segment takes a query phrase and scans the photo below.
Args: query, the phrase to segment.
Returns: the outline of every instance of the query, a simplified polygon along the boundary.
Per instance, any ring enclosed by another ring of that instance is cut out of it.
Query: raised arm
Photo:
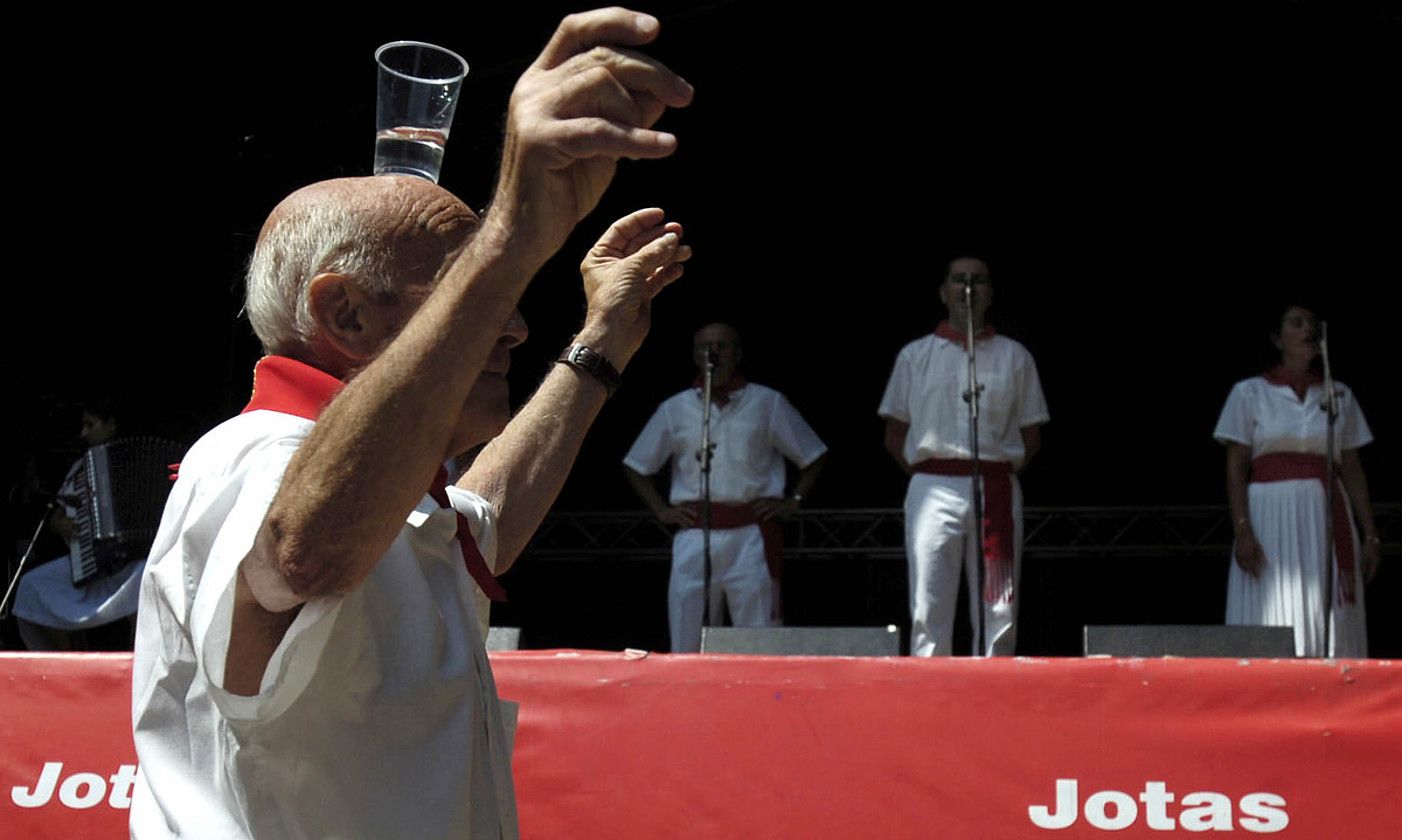
[[[484,449],[458,484],[486,498],[498,513],[498,550],[496,572],[506,571],[526,545],[559,492],[587,432],[607,397],[605,385],[590,374],[565,365],[555,365],[534,395],[501,434]],[[615,222],[593,248],[580,266],[588,303],[585,324],[574,340],[601,354],[621,372],[642,343],[649,327],[651,301],[662,289],[681,275],[684,261],[692,255],[689,247],[681,244],[681,226],[665,222],[662,210],[655,208],[637,211]]]
[[[649,129],[666,107],[689,102],[689,85],[657,62],[620,47],[647,44],[659,33],[656,18],[615,8],[569,16],[513,91],[497,193],[482,228],[451,262],[411,321],[330,405],[292,461],[246,568],[253,593],[266,609],[285,610],[316,594],[350,591],[363,580],[391,542],[447,452],[461,408],[531,277],[562,243],[580,217],[593,208],[609,182],[619,157],[662,157],[675,148],[675,138]],[[408,221],[431,225],[447,212],[445,208],[411,207]]]
[[[428,287],[404,288],[413,305],[405,304],[407,324],[361,319],[374,308],[355,305],[354,284],[319,274],[327,314],[346,335],[330,348],[352,363],[353,379],[328,407],[294,457],[239,575],[226,681],[231,690],[254,693],[268,658],[301,603],[316,595],[351,591],[371,572],[426,489],[441,460],[455,450],[454,435],[464,401],[502,342],[512,343],[510,320],[524,287],[606,190],[619,158],[663,158],[676,148],[676,138],[651,128],[666,108],[690,102],[691,86],[662,65],[627,48],[651,43],[660,28],[654,17],[613,7],[568,17],[513,91],[495,195],[483,225],[464,247],[464,209],[420,189],[407,189],[391,237],[420,237],[441,227],[450,242],[443,253],[414,253],[400,269],[413,271],[422,259],[444,259]],[[576,374],[556,370],[542,388],[551,406],[559,378]],[[581,340],[609,344],[609,336],[582,332]],[[384,334],[388,343],[377,346],[365,339]],[[516,535],[505,534],[507,554]]]

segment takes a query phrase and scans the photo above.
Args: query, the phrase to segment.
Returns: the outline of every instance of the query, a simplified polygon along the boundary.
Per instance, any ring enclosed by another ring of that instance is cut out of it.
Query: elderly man
[[[714,446],[711,479],[712,511],[711,553],[713,605],[720,602],[715,592],[723,591],[733,624],[741,628],[777,624],[778,564],[782,538],[779,518],[793,514],[814,484],[826,454],[826,446],[782,394],[762,385],[749,383],[737,372],[743,349],[738,332],[727,324],[710,324],[694,334],[693,354],[698,370],[703,370],[708,352],[715,357],[710,439]],[[641,499],[664,524],[680,528],[674,537],[668,601],[672,651],[699,651],[703,611],[704,567],[699,453],[704,407],[700,379],[695,385],[661,403],[624,459],[625,475]],[[664,501],[651,477],[671,460],[670,501]],[[785,458],[801,467],[792,493],[785,496],[786,476]]]
[[[905,525],[912,621],[911,654],[924,656],[949,655],[961,570],[967,572],[971,620],[984,622],[984,655],[1012,655],[1016,640],[1016,597],[1021,555],[1021,492],[1015,473],[1029,462],[1040,447],[1040,425],[1049,419],[1034,361],[1023,345],[986,327],[983,320],[994,290],[987,263],[976,257],[960,257],[950,262],[938,293],[950,316],[931,334],[907,344],[899,353],[878,412],[886,420],[885,447],[911,478],[905,503]],[[979,466],[984,494],[984,523],[974,522],[971,449],[967,395],[969,389],[965,331],[971,313],[979,386]],[[976,582],[979,562],[985,562],[985,586],[981,597]],[[978,558],[975,527],[983,527],[984,558]],[[972,313],[966,306],[965,286],[971,290]]]
[[[653,41],[660,26],[652,17],[613,8],[569,17],[515,87],[509,109],[501,172],[490,211],[482,222],[457,198],[426,181],[392,176],[327,182],[297,191],[271,212],[250,265],[247,311],[268,352],[255,371],[253,396],[246,412],[211,431],[184,458],[143,583],[134,671],[133,718],[143,776],[130,815],[133,837],[516,837],[517,827],[509,758],[496,692],[474,615],[474,581],[488,589],[524,545],[556,495],[586,430],[647,331],[651,298],[678,276],[689,251],[660,209],[641,210],[615,222],[583,260],[586,319],[574,342],[515,419],[509,417],[505,372],[527,329],[514,308],[527,283],[606,190],[619,157],[656,158],[672,153],[676,138],[651,128],[667,107],[687,105],[691,87],[665,67],[629,49]],[[434,478],[445,458],[491,439],[456,487]]]

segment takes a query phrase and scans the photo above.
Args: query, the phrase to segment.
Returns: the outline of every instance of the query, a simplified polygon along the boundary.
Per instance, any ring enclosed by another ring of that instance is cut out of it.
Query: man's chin
[[[506,427],[510,419],[509,391],[504,377],[493,375],[483,375],[468,396],[459,425],[459,440],[470,449],[497,437]]]

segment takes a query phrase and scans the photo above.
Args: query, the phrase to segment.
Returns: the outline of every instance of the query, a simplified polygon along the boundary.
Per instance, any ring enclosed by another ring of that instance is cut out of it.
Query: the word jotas
[[[1243,830],[1258,833],[1274,833],[1285,829],[1289,823],[1285,799],[1278,794],[1266,792],[1247,793],[1235,801],[1227,795],[1216,791],[1192,791],[1179,797],[1162,781],[1147,781],[1137,796],[1118,790],[1100,790],[1086,797],[1083,804],[1079,794],[1079,780],[1060,778],[1055,781],[1054,804],[1034,804],[1027,808],[1028,817],[1037,828],[1052,830],[1068,828],[1082,819],[1093,828],[1110,831],[1122,830],[1134,825],[1142,818],[1147,828],[1165,831],[1182,829],[1191,832]]]

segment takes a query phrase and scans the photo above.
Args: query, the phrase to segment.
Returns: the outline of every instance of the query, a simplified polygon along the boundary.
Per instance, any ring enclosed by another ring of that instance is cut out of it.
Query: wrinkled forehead
[[[466,205],[450,193],[440,189],[433,193],[424,193],[395,207],[397,212],[384,218],[385,243],[394,253],[399,275],[404,283],[433,285],[467,244],[479,226],[479,218]]]
[[[260,241],[276,229],[330,213],[353,220],[354,229],[374,243],[392,250],[398,274],[406,283],[433,282],[447,262],[463,248],[480,223],[477,215],[452,193],[426,180],[407,176],[374,176],[324,181],[299,189],[281,202],[270,214],[260,234]]]

